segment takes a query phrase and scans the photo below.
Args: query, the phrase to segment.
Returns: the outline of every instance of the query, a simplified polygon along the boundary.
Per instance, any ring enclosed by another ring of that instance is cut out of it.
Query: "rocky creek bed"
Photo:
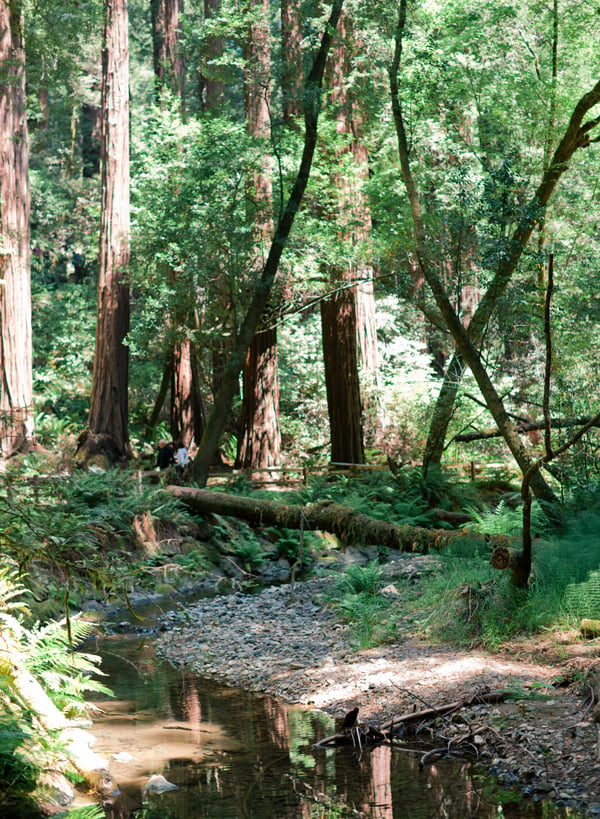
[[[518,789],[533,799],[550,799],[591,816],[600,816],[600,715],[593,698],[596,659],[600,649],[597,641],[582,642],[574,632],[534,643],[520,642],[497,654],[433,645],[411,633],[410,624],[395,643],[362,650],[353,647],[353,634],[328,603],[333,579],[322,578],[266,588],[259,594],[236,593],[205,599],[162,617],[157,653],[177,666],[256,693],[270,693],[287,702],[317,707],[340,717],[357,705],[361,722],[377,726],[400,714],[469,699],[474,695],[497,690],[509,692],[502,703],[465,706],[446,716],[424,720],[419,731],[438,745],[456,749],[468,746],[504,788]],[[416,558],[402,557],[387,567],[393,595],[393,576],[413,571]]]

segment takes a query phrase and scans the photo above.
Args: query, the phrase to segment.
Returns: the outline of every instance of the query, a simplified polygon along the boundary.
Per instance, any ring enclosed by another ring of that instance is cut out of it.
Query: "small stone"
[[[161,793],[178,789],[176,785],[170,782],[162,775],[152,775],[144,787],[147,792],[157,793]]]

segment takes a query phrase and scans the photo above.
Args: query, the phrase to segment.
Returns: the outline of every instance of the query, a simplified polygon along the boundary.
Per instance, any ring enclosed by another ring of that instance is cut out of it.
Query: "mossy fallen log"
[[[426,553],[432,550],[440,550],[451,543],[466,542],[489,542],[492,547],[509,541],[501,536],[490,538],[463,530],[427,529],[409,525],[377,520],[350,508],[330,503],[300,505],[280,503],[276,501],[234,495],[226,493],[180,486],[170,486],[170,490],[189,508],[202,515],[215,514],[240,518],[254,524],[294,529],[306,529],[326,531],[337,536],[345,544],[375,545],[412,553]]]

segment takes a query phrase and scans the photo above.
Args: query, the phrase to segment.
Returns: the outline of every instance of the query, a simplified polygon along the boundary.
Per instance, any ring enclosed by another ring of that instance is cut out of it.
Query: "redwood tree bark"
[[[243,373],[243,386],[244,400],[242,407],[240,446],[238,450],[237,463],[242,468],[276,466],[280,461],[279,398],[278,365],[277,356],[276,329],[272,328],[255,334],[248,353]]]
[[[354,290],[350,288],[340,290],[333,296],[321,302],[321,311],[326,387],[331,438],[331,461],[339,463],[365,463],[362,422],[362,408],[358,372],[358,350],[356,328],[356,304]]]
[[[30,200],[28,177],[28,138],[26,114],[24,33],[23,3],[19,0],[0,3],[0,458],[4,458],[21,448],[33,435],[31,311],[30,276],[30,239],[29,222]]]
[[[254,18],[248,29],[245,54],[246,68],[244,95],[247,128],[250,134],[264,141],[262,167],[255,171],[248,193],[250,205],[249,215],[252,220],[256,247],[255,256],[258,274],[264,263],[265,251],[272,233],[272,187],[270,153],[266,148],[270,135],[270,53],[269,0],[254,0],[248,5]],[[280,459],[279,392],[277,361],[277,336],[275,328],[259,331],[254,335],[244,365],[241,422],[236,462],[238,466],[258,468],[277,465]]]
[[[364,397],[370,393],[376,378],[377,364],[374,295],[372,283],[373,269],[365,262],[360,261],[353,267],[343,268],[336,266],[328,270],[331,285],[341,289],[321,303],[323,346],[331,436],[331,457],[334,461],[364,463],[363,427]],[[365,250],[371,241],[371,221],[369,202],[364,192],[367,170],[367,152],[361,140],[362,115],[358,101],[348,93],[347,79],[352,70],[352,59],[356,49],[356,40],[349,15],[343,15],[340,21],[340,36],[332,55],[331,99],[335,114],[337,133],[347,137],[347,145],[332,158],[336,166],[344,163],[345,155],[349,154],[352,160],[350,173],[335,171],[333,182],[338,198],[339,242],[351,247]],[[352,344],[349,336],[354,334],[356,341]],[[345,362],[341,358],[344,354],[349,356]]]
[[[172,354],[171,381],[171,434],[174,441],[181,440],[188,448],[193,441],[197,443],[201,438],[204,426],[204,415],[195,348],[189,338],[181,337],[176,341]]]
[[[283,120],[287,126],[294,125],[294,119],[300,115],[302,111],[303,78],[302,27],[301,22],[302,0],[281,0],[281,48],[282,66],[281,83]]]
[[[215,113],[221,111],[224,101],[224,82],[218,78],[218,73],[213,66],[209,65],[199,78],[199,95],[203,110]],[[223,38],[212,37],[209,42],[206,49],[205,58],[208,64],[219,59],[223,52]],[[204,0],[204,15],[205,21],[219,14],[221,0]]]
[[[179,48],[180,33],[179,24],[179,18],[183,10],[183,0],[151,0],[154,69],[159,99],[162,108],[163,102],[162,92],[164,88],[169,88],[173,94],[181,99],[181,107],[184,108],[185,94],[185,64]]]
[[[88,453],[103,452],[112,462],[128,455],[128,349],[124,342],[129,329],[129,290],[123,279],[129,260],[129,92],[128,21],[126,0],[105,0],[105,18],[103,34],[102,113],[102,209],[100,243],[97,323],[88,435],[85,447]]]

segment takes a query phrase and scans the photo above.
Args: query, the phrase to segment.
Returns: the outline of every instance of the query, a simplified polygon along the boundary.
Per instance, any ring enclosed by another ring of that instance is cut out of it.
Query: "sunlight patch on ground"
[[[466,690],[474,690],[486,680],[489,684],[491,678],[501,687],[508,686],[519,671],[517,664],[476,654],[452,659],[434,654],[411,657],[399,661],[380,658],[359,662],[337,664],[331,661],[319,668],[308,669],[303,673],[310,680],[311,694],[301,697],[301,702],[324,708],[337,702],[366,701],[372,693],[383,688],[417,692],[421,688],[427,689],[430,697],[438,687],[447,688],[448,684],[454,684]],[[532,676],[532,682],[544,680],[547,670],[540,667]]]

